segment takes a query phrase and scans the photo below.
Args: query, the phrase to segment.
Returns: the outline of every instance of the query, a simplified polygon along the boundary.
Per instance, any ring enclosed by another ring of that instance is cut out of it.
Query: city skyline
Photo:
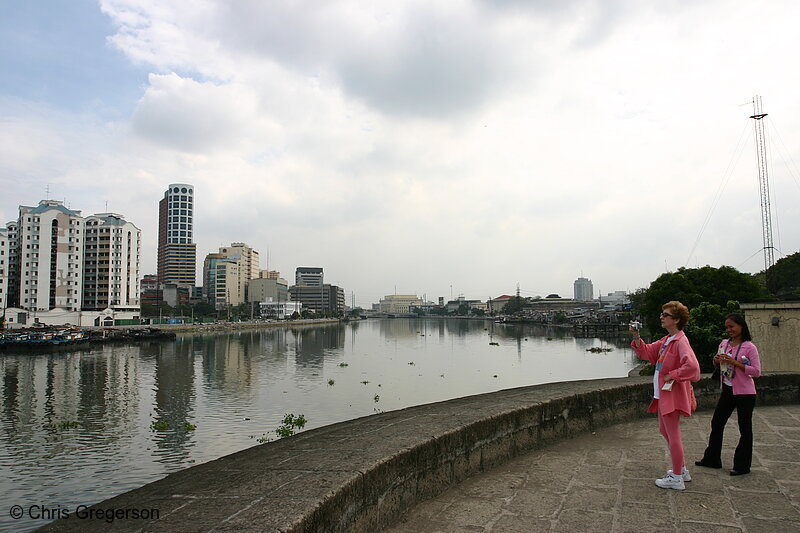
[[[749,100],[761,94],[767,122],[777,259],[800,249],[800,172],[800,106],[793,94],[797,79],[782,57],[800,44],[792,25],[800,10],[792,1],[747,6],[718,1],[660,6],[576,0],[557,4],[410,2],[365,7],[340,1],[320,11],[304,5],[205,2],[187,17],[176,3],[137,0],[9,4],[0,29],[0,225],[16,218],[19,206],[54,198],[86,213],[121,213],[141,230],[141,274],[157,273],[158,203],[169,183],[190,183],[198,188],[194,226],[198,280],[204,256],[234,241],[261,251],[261,267],[290,276],[299,265],[322,266],[330,283],[346,288],[346,302],[366,307],[390,293],[485,299],[513,293],[518,283],[524,296],[571,295],[575,278],[591,278],[596,294],[643,287],[663,272],[683,267],[731,265],[747,273],[763,269],[760,210]]]

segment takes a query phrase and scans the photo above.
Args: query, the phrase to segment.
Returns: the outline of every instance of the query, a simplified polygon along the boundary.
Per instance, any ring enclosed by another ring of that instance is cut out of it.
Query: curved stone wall
[[[105,517],[110,509],[123,515],[126,510],[158,510],[158,520],[126,518],[85,520],[63,519],[47,525],[39,531],[187,531],[374,532],[393,522],[404,510],[477,473],[493,467],[519,454],[593,429],[644,416],[652,394],[652,378],[638,377],[558,383],[511,389],[383,413],[307,431],[294,436],[258,446],[172,474],[163,479],[94,505]],[[758,379],[759,404],[800,403],[800,373],[771,373]],[[706,378],[694,385],[700,410],[715,407],[719,386]]]

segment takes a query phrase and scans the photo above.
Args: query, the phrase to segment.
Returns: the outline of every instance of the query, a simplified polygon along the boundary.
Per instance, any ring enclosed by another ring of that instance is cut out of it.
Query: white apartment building
[[[591,301],[594,299],[593,292],[593,286],[592,281],[586,278],[580,277],[574,282],[574,300],[579,301]]]
[[[121,309],[130,308],[139,309],[139,270],[141,242],[141,231],[133,224],[126,221],[122,215],[111,213],[101,213],[85,218],[83,290],[83,309],[88,310]]]
[[[0,309],[5,309],[7,306],[8,288],[10,275],[9,274],[9,258],[8,235],[8,228],[0,228]]]
[[[411,313],[411,306],[418,306],[423,304],[423,300],[415,295],[388,295],[379,301],[379,312],[384,313]]]
[[[18,224],[19,252],[19,308],[35,311],[46,311],[57,307],[79,312],[82,302],[83,224],[84,220],[79,211],[66,208],[62,202],[53,200],[42,200],[37,207],[20,206]]]

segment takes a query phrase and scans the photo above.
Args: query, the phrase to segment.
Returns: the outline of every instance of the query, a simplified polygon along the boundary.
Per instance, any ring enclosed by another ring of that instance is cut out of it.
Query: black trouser
[[[734,454],[733,469],[742,472],[749,472],[751,465],[753,444],[752,415],[756,400],[756,394],[740,395],[734,395],[731,386],[723,385],[720,397],[712,418],[711,429],[708,446],[704,453],[703,461],[712,464],[720,465],[724,428],[734,409],[736,409],[740,434],[740,438]]]

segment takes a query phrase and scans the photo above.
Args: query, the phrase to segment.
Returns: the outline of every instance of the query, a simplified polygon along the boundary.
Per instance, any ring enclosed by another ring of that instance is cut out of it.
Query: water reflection
[[[118,345],[71,353],[41,354],[3,354],[0,358],[0,418],[0,510],[13,504],[38,503],[71,507],[95,502],[159,478],[173,471],[257,444],[257,438],[274,430],[285,413],[304,414],[309,421],[308,429],[373,413],[461,396],[550,381],[625,375],[634,362],[626,343],[574,338],[563,329],[467,320],[397,319],[214,335],[183,335],[173,342],[155,342],[128,346]],[[12,522],[0,517],[0,532],[34,527],[38,521]],[[611,353],[592,354],[585,350],[599,346],[615,348]]]

